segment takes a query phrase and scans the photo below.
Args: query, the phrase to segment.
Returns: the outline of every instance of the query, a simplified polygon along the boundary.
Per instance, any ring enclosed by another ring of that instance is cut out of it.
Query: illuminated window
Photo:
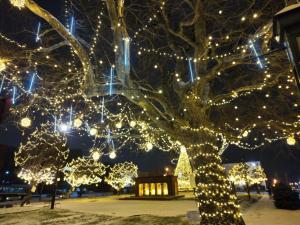
[[[155,187],[155,183],[151,183],[151,195],[155,195],[156,193]]]
[[[163,195],[168,195],[168,184],[167,183],[163,183]]]
[[[145,184],[144,185],[144,195],[148,196],[150,193],[149,188],[149,184],[147,183]]]
[[[156,186],[157,184],[157,195],[162,195],[162,187],[161,183],[157,183]]]
[[[143,196],[144,194],[144,184],[139,184],[139,196]]]

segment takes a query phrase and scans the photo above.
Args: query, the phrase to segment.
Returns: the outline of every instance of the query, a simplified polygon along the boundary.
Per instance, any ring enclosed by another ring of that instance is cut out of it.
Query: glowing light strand
[[[104,105],[105,101],[104,103],[105,100],[103,96],[102,100],[101,109],[101,123],[104,123]]]
[[[31,78],[30,85],[28,91],[30,94],[32,92],[33,84],[35,79],[36,73],[33,73]]]
[[[194,71],[193,71],[191,59],[190,58],[188,62],[189,66],[189,69],[191,81],[193,84],[194,80]]]
[[[39,34],[40,35],[41,24],[39,21],[37,29],[36,37],[35,41],[37,42],[41,39],[40,38]]]
[[[110,72],[110,77],[109,90],[109,94],[111,97],[112,93],[113,79],[114,71],[112,66]]]
[[[259,57],[260,57],[257,50],[254,45],[254,43],[251,39],[249,42],[250,43],[250,47],[251,47],[257,59],[257,62],[261,69],[263,69],[263,65]]]
[[[15,104],[16,102],[16,87],[13,87],[13,93],[12,104]]]
[[[3,76],[0,87],[0,92],[1,94],[4,84],[4,82],[5,76]]]

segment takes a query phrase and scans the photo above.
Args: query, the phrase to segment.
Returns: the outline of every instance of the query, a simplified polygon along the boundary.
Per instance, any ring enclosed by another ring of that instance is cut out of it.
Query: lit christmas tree
[[[182,147],[180,153],[177,165],[175,170],[174,175],[177,176],[178,184],[178,190],[181,191],[189,191],[193,190],[192,183],[193,185],[192,179],[195,179],[192,169],[187,152],[186,151],[185,147]]]

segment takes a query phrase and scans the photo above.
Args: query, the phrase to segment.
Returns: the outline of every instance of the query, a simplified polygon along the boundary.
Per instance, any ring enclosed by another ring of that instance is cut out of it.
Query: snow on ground
[[[91,213],[101,215],[117,216],[126,217],[136,215],[141,215],[148,214],[158,216],[176,216],[185,215],[187,211],[196,211],[197,209],[195,201],[191,200],[184,200],[162,201],[150,200],[146,201],[142,200],[119,200],[117,196],[108,196],[110,197],[96,198],[74,199],[59,201],[58,208],[64,209],[86,213]]]
[[[24,225],[45,225],[49,224],[62,225],[88,225],[109,225],[137,225],[141,224],[146,225],[188,225],[186,214],[192,211],[197,211],[196,205],[193,200],[154,201],[130,200],[118,200],[117,196],[110,197],[92,198],[74,199],[58,201],[56,206],[56,210],[51,210],[40,203],[34,203],[29,206],[22,208],[28,212],[19,212],[21,207],[15,207],[7,209],[0,209],[0,224],[7,225],[7,224]],[[247,207],[242,207],[243,217],[247,225],[300,225],[300,210],[295,211],[281,210],[275,208],[272,201],[265,195],[261,200]],[[31,209],[34,211],[27,211]]]
[[[263,198],[244,212],[243,213],[243,217],[246,223],[246,225],[300,225],[300,210],[293,211],[289,210],[286,210],[276,209],[274,205],[272,200],[270,200],[267,196],[263,196]]]

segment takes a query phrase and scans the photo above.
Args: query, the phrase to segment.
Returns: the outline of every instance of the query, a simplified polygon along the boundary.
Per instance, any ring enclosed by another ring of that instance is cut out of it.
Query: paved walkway
[[[243,213],[243,217],[246,223],[246,225],[300,225],[300,210],[293,211],[289,210],[285,210],[277,209],[275,208],[272,200],[271,200],[266,196],[263,197],[263,198],[249,208]]]
[[[118,197],[112,196],[111,197],[91,198],[77,199],[73,199],[60,201],[56,208],[59,208],[86,213],[91,213],[101,215],[118,216],[125,217],[137,215],[142,215],[147,214],[159,216],[173,216],[186,215],[186,211],[196,211],[197,209],[195,201],[191,200],[177,200],[169,201],[129,200],[118,200]]]
[[[49,205],[49,203],[35,203],[28,205],[23,205],[25,206],[21,207],[18,205],[14,205],[13,207],[9,208],[1,208],[0,211],[0,215],[3,214],[12,214],[22,212],[26,212],[31,211],[38,210],[44,207],[48,207]]]

